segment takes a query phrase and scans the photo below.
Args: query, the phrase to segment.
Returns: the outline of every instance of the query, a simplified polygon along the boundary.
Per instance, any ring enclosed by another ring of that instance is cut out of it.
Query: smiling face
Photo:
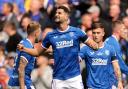
[[[68,14],[66,12],[65,13],[63,9],[57,9],[55,16],[55,22],[58,23],[62,23],[66,21],[68,21],[69,17],[68,19]]]
[[[93,29],[92,34],[93,40],[98,43],[102,41],[103,41],[103,36],[104,38],[105,33],[103,28],[95,28],[97,29]]]

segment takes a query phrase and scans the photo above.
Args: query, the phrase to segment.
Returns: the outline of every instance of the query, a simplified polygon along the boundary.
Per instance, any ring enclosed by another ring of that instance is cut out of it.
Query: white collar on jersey
[[[33,48],[33,45],[31,41],[27,38],[26,40],[29,41],[29,42]]]
[[[100,47],[98,48],[100,49],[104,47],[104,42],[103,45]]]
[[[60,32],[65,32],[69,30],[70,26],[68,25],[67,29],[63,31],[62,31],[58,29],[56,29]]]
[[[118,41],[117,37],[114,35],[111,36],[113,37]]]

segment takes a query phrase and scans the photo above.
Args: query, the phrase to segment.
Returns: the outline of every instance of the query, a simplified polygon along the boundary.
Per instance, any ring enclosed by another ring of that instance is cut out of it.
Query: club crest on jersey
[[[75,35],[73,34],[75,33],[71,32],[68,34],[72,37]]]
[[[90,52],[91,55],[95,54],[93,53],[95,52]]]
[[[108,55],[110,54],[109,50],[105,50],[105,54]]]
[[[65,40],[63,41],[56,42],[56,48],[59,48],[57,49],[62,48],[69,47],[73,46],[73,40],[70,40],[68,41]]]
[[[54,36],[53,38],[58,38],[58,36]]]

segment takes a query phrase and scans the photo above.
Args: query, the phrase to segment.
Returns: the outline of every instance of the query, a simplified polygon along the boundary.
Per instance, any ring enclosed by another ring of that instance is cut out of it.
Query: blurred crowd
[[[56,28],[56,25],[54,23],[54,15],[57,7],[63,5],[64,5],[70,8],[71,13],[70,20],[70,25],[73,26],[81,28],[81,29],[87,33],[87,35],[91,37],[91,27],[94,22],[100,22],[104,24],[106,34],[105,39],[111,35],[112,33],[112,22],[119,20],[122,20],[127,29],[128,29],[128,0],[0,0],[0,89],[7,89],[9,77],[12,75],[12,71],[15,64],[16,50],[17,44],[23,39],[27,37],[26,28],[27,30],[27,25],[32,21],[36,21],[40,23],[41,24],[42,32],[39,40],[43,40],[47,33],[53,30],[53,28]],[[35,68],[32,73],[32,79],[34,86],[35,84],[36,89],[50,89],[51,85],[52,77],[52,65],[48,65],[54,62],[50,60],[52,60],[52,54],[51,49],[49,49],[47,54],[43,54],[37,58],[35,66]],[[128,63],[128,41],[121,39],[120,41],[121,49],[122,47],[123,58],[126,63]],[[124,85],[128,89],[128,84],[127,80],[128,80],[126,75],[122,74],[123,75],[123,79]],[[81,62],[81,72],[84,71],[84,66]]]

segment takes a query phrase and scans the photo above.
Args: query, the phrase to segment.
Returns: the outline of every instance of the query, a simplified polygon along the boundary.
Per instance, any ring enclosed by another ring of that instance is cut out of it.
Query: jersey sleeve
[[[78,28],[78,34],[80,41],[84,42],[87,41],[88,37],[85,32]]]
[[[111,61],[113,61],[117,60],[117,56],[116,58],[117,54],[114,48],[112,46],[110,50],[111,50]]]
[[[86,47],[84,46],[80,49],[79,55],[80,59],[83,59],[81,60],[86,59]]]
[[[48,33],[42,42],[42,44],[41,44],[43,48],[47,48],[45,49],[49,48],[50,44],[49,35],[49,33]]]
[[[28,63],[31,57],[30,55],[25,52],[22,51],[20,54],[20,58],[21,58],[25,59]]]

